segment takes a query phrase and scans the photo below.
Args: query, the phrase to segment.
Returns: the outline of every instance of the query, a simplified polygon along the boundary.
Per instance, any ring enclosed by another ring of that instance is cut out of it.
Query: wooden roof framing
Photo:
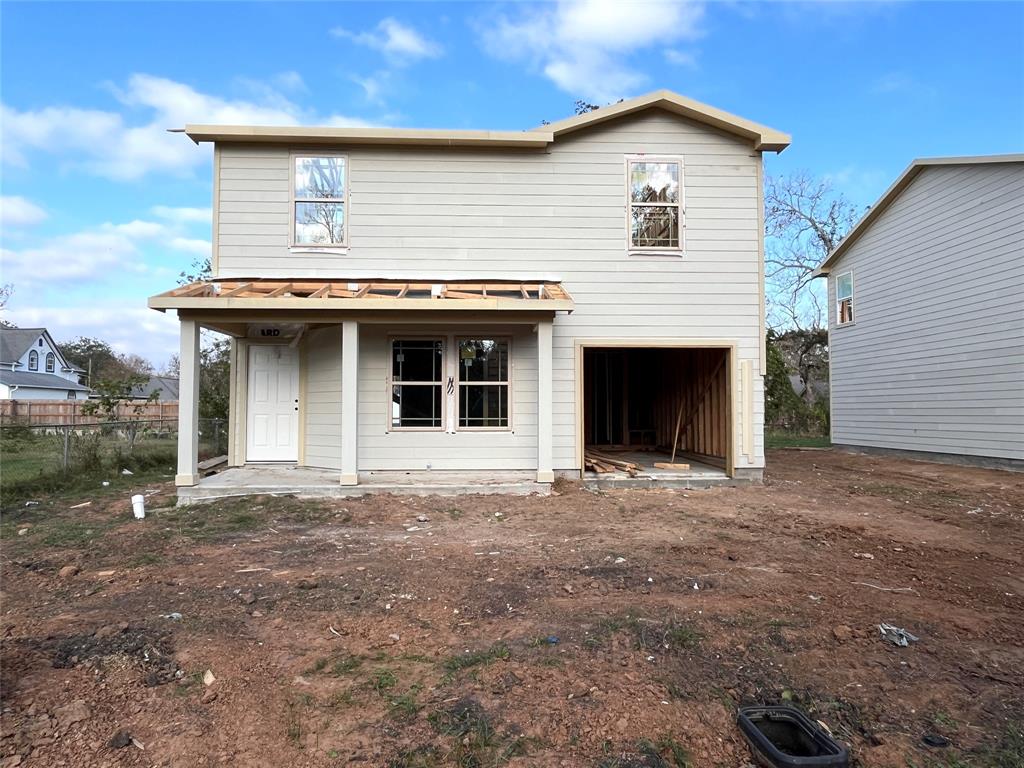
[[[403,310],[483,310],[572,311],[575,303],[560,283],[543,281],[412,281],[393,280],[353,281],[344,280],[322,281],[310,280],[239,279],[196,282],[149,298],[149,306],[154,309],[316,309],[321,308],[363,310],[374,309]]]

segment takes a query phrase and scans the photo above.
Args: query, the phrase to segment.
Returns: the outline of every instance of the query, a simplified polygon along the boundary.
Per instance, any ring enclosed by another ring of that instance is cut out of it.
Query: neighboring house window
[[[52,352],[47,354],[45,360],[45,366],[46,372],[51,373],[55,372],[55,356]]]
[[[75,391],[69,390],[67,394],[67,399],[71,399],[72,400],[76,399],[76,395]]]
[[[444,416],[444,343],[439,339],[396,339],[392,341],[391,361],[391,407],[390,426],[394,429],[442,429]]]
[[[294,156],[293,161],[293,244],[297,246],[342,246],[346,244],[346,184],[347,158],[342,156]]]
[[[682,162],[679,158],[642,158],[627,158],[628,202],[628,222],[631,251],[682,252],[683,209]]]
[[[507,429],[509,425],[509,402],[510,384],[509,341],[499,339],[461,339],[458,343],[458,428],[463,429]]]
[[[37,371],[39,366],[39,359],[38,352],[32,349],[29,354],[28,361],[28,369],[31,371]]]
[[[841,274],[837,275],[835,287],[836,287],[836,310],[837,324],[842,325],[854,322],[854,281],[852,272],[846,272]]]
[[[43,345],[43,339],[41,338],[39,338],[37,342],[37,346],[40,347],[44,346]]]

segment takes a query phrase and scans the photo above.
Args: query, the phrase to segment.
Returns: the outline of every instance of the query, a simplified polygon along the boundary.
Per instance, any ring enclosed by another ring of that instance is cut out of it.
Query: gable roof
[[[46,333],[46,328],[0,328],[0,363],[10,364],[18,362],[21,358],[42,334]]]
[[[242,142],[328,144],[388,144],[392,145],[546,147],[561,136],[583,128],[652,108],[660,108],[752,141],[755,150],[780,152],[790,144],[789,135],[666,90],[659,90],[651,93],[526,131],[452,130],[364,127],[333,127],[216,125],[190,124],[174,131],[186,133],[194,142]]]
[[[537,128],[532,130],[550,132],[554,139],[587,127],[652,108],[659,108],[753,141],[755,150],[781,152],[791,143],[791,137],[787,134],[667,90],[662,89]]]
[[[16,364],[40,336],[44,336],[57,357],[61,362],[61,369],[83,374],[85,370],[68,362],[47,329],[41,328],[0,328],[0,364]]]
[[[838,259],[869,229],[871,225],[899,196],[911,183],[921,171],[929,167],[955,165],[971,165],[1024,162],[1024,154],[1004,154],[1002,155],[968,156],[959,156],[924,158],[915,159],[854,226],[826,258],[816,271],[815,276],[827,276]]]
[[[49,389],[83,391],[90,391],[88,387],[63,378],[54,374],[31,372],[12,371],[0,368],[0,383],[9,386]]]

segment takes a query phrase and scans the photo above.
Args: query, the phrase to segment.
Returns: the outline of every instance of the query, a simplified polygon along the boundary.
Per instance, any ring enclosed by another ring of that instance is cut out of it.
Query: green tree
[[[128,454],[132,455],[138,434],[145,428],[147,415],[147,405],[159,399],[159,392],[153,392],[147,399],[132,399],[131,394],[133,389],[146,383],[150,377],[143,374],[134,373],[115,380],[98,380],[93,387],[94,397],[82,404],[82,413],[97,416],[103,421],[118,425],[118,429],[124,433],[128,446]]]
[[[219,419],[224,420],[228,418],[230,383],[230,340],[226,338],[218,338],[202,348],[200,354],[200,373],[199,414],[201,419]]]
[[[134,370],[110,345],[101,340],[88,337],[79,337],[73,341],[58,345],[59,350],[67,361],[82,368],[90,377],[89,385],[93,386],[92,382],[111,382],[122,381],[135,374],[143,372]]]

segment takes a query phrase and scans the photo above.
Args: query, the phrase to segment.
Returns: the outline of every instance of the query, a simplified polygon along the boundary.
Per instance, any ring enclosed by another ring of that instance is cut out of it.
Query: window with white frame
[[[682,158],[635,157],[627,160],[629,246],[631,251],[680,253],[683,247],[682,232],[684,222],[682,172]]]
[[[836,303],[836,316],[838,325],[851,324],[854,320],[854,281],[852,272],[846,272],[837,275],[835,283]]]
[[[439,430],[444,428],[444,342],[440,339],[413,338],[409,339],[395,339],[391,341],[390,422],[391,429],[430,429]]]
[[[31,350],[28,357],[28,369],[31,371],[37,371],[39,366],[39,358],[37,350]]]
[[[45,358],[45,368],[46,372],[51,373],[55,372],[55,356],[52,352],[48,352]]]
[[[509,346],[508,339],[480,338],[466,338],[458,340],[458,429],[507,429],[510,423],[509,418],[510,375]]]
[[[293,156],[293,175],[292,244],[297,246],[332,247],[345,246],[347,242],[346,206],[347,202],[347,157],[338,155],[319,156],[307,155]]]

